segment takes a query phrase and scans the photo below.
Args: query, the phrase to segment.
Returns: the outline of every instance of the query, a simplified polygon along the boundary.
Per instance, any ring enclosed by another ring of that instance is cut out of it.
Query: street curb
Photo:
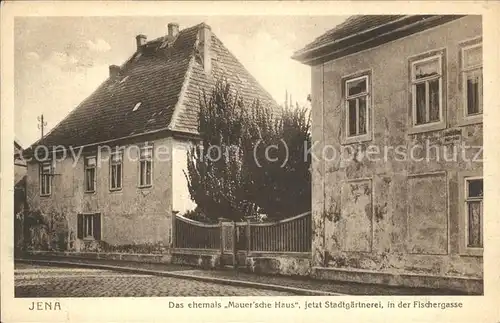
[[[72,262],[68,261],[33,259],[25,259],[19,258],[14,260],[15,262],[26,263],[36,263],[50,265],[64,265],[74,267],[82,267],[100,269],[104,269],[122,272],[134,273],[138,273],[158,276],[188,279],[205,282],[236,286],[288,292],[290,292],[298,295],[309,296],[347,296],[347,294],[329,292],[313,290],[270,284],[245,281],[221,278],[207,277],[163,271],[126,267],[110,265]]]

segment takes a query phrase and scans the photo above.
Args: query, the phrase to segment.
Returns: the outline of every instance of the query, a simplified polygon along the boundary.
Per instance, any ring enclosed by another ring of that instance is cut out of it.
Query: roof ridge
[[[110,84],[115,84],[114,80],[108,76],[100,85],[42,138],[30,146],[31,149],[42,144],[48,147],[86,147],[168,130],[190,133],[197,133],[197,124],[198,92],[203,89],[211,89],[214,80],[226,72],[246,100],[258,100],[265,104],[276,104],[275,100],[242,63],[224,44],[218,36],[211,32],[211,42],[214,53],[214,64],[210,73],[205,71],[196,54],[200,40],[199,29],[211,27],[203,22],[179,31],[171,46],[148,52],[135,51],[121,66],[123,76],[130,76],[118,85],[109,89]],[[147,98],[140,109],[132,112],[130,105]],[[238,76],[242,77],[238,83]]]
[[[383,24],[372,26],[368,28],[359,31],[355,33],[346,35],[337,39],[331,40],[327,43],[333,42],[336,43],[356,36],[359,34],[364,33],[380,28],[384,25],[391,24],[395,23],[398,20],[406,19],[412,15],[352,15],[345,20],[316,38],[305,46],[300,50],[296,51],[293,56],[299,55],[304,52],[313,50],[320,47],[326,46],[326,44],[322,44],[313,46],[314,44],[330,37],[336,32],[343,29],[348,27],[350,23],[351,23],[357,19],[365,19],[368,17],[390,17],[395,18],[390,21]]]
[[[172,115],[168,128],[170,130],[174,130],[178,117],[181,111],[179,110],[183,109],[183,103],[185,96],[186,90],[189,85],[189,83],[195,61],[195,49],[193,47],[188,67],[184,75],[183,83],[175,106]]]
[[[37,140],[28,147],[27,150],[31,150],[38,145],[43,144],[45,139],[55,132],[59,127],[73,116],[79,109],[81,107],[88,103],[91,99],[101,91],[109,81],[110,77],[108,76],[84,99],[78,104],[63,118],[49,131],[41,138]],[[120,66],[120,70],[124,71],[128,69],[129,64],[133,64],[134,60],[141,54],[137,51],[134,51]],[[202,24],[199,24],[183,29],[179,31],[179,35],[175,38],[178,40],[179,36],[187,34],[194,29],[198,28]],[[192,52],[190,55],[192,56]]]
[[[262,91],[275,103],[276,103],[274,98],[272,96],[260,83],[252,74],[244,64],[231,52],[227,46],[225,46],[221,39],[214,34],[213,34],[215,39],[220,42],[220,44],[232,57],[243,69],[248,77],[250,77],[255,84],[260,88],[258,89]]]

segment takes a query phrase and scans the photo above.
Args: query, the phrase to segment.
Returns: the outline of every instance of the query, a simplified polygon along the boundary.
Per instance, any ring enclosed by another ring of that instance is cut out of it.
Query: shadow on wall
[[[16,215],[15,220],[17,230],[15,236],[16,242],[23,242],[15,246],[17,251],[25,250],[58,251],[64,251],[69,249],[69,236],[68,225],[66,217],[59,213],[44,214],[38,210],[25,209]],[[18,236],[22,233],[22,237]]]
[[[40,210],[30,210],[27,208],[15,214],[15,236],[16,246],[15,251],[17,256],[24,251],[67,251],[90,252],[128,253],[133,254],[161,254],[166,252],[167,248],[161,243],[156,243],[117,245],[110,245],[104,241],[99,241],[93,240],[85,241],[76,239],[76,234],[69,230],[68,220],[65,214],[53,211],[47,214],[43,214]]]

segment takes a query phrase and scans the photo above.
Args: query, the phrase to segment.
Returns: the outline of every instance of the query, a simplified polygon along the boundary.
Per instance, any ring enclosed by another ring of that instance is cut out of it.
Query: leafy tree
[[[203,94],[200,100],[199,125],[199,132],[201,136],[201,144],[192,148],[188,155],[188,170],[186,176],[191,197],[197,204],[200,211],[210,218],[222,217],[237,221],[247,216],[254,216],[260,213],[265,213],[269,219],[279,219],[293,216],[310,209],[311,197],[311,187],[309,167],[311,159],[305,153],[310,141],[309,129],[310,125],[305,109],[285,107],[262,106],[258,101],[246,105],[243,101],[227,82],[218,82],[210,96]]]
[[[223,217],[229,219],[238,221],[251,214],[245,204],[245,196],[244,173],[242,168],[241,142],[244,120],[243,99],[233,92],[229,84],[225,82],[218,82],[209,97],[204,92],[200,100],[199,123],[198,129],[202,139],[201,144],[194,146],[188,154],[188,164],[186,177],[191,198],[195,201],[202,212],[211,218]]]
[[[311,209],[311,193],[310,156],[306,153],[310,143],[310,124],[306,109],[298,106],[271,109],[270,107],[262,107],[255,104],[250,111],[247,123],[247,131],[244,137],[245,167],[250,175],[250,181],[248,189],[255,204],[259,206],[261,212],[266,214],[271,219],[281,219],[293,216]]]

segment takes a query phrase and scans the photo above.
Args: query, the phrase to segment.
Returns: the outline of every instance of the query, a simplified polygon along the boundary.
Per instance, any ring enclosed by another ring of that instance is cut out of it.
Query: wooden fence
[[[174,248],[183,249],[196,249],[213,250],[218,249],[223,253],[233,253],[235,250],[259,253],[260,252],[275,253],[302,253],[311,251],[312,235],[311,212],[307,212],[294,217],[279,221],[265,223],[246,221],[248,222],[238,222],[220,221],[219,224],[206,224],[188,219],[181,216],[176,216],[175,227]]]
[[[219,224],[207,224],[196,221],[177,215],[175,221],[175,227],[174,246],[175,248],[190,249],[220,249],[221,245],[221,228]]]
[[[311,213],[307,212],[281,221],[269,223],[254,223],[250,224],[249,241],[250,251],[273,252],[311,252],[312,229],[311,224]]]

